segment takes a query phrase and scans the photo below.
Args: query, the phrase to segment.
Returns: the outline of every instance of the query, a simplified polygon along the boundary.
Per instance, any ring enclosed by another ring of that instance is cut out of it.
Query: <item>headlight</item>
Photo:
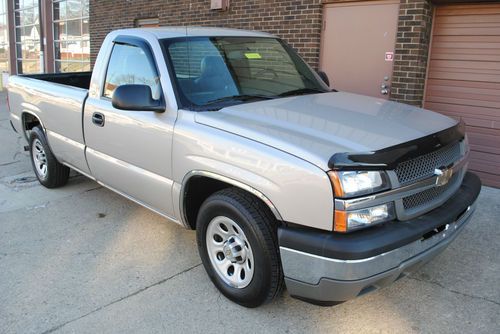
[[[395,214],[393,202],[388,203],[358,210],[351,211],[335,210],[334,225],[334,231],[341,232],[350,232],[350,231],[375,225],[384,222],[395,219]]]
[[[330,171],[328,174],[332,182],[335,194],[336,197],[343,198],[352,197],[374,193],[384,190],[386,190],[390,188],[388,177],[386,173],[382,171]]]

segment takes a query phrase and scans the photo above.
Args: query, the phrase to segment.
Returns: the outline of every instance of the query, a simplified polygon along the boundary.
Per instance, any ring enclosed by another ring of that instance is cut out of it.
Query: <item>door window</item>
[[[126,44],[115,44],[112,51],[107,70],[103,96],[108,98],[112,98],[113,92],[118,86],[128,84],[137,84],[148,85],[151,89],[152,95],[155,100],[160,99],[161,93],[161,88],[158,73],[152,61],[152,56],[148,54],[142,48]]]

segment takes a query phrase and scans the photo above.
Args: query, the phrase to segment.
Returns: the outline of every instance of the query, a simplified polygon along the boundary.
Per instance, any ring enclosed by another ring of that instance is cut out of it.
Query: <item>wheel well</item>
[[[185,186],[184,199],[184,214],[188,224],[191,229],[196,229],[196,221],[199,210],[202,204],[209,196],[218,191],[227,188],[234,186],[222,181],[207,177],[201,176],[192,176],[187,182]]]
[[[23,122],[24,130],[30,130],[37,126],[41,124],[38,118],[35,116],[31,114],[27,113],[23,113],[22,118]]]
[[[41,125],[41,123],[37,117],[29,113],[23,113],[22,116],[22,124],[25,136],[29,140],[30,135],[30,131],[35,127]]]
[[[195,175],[188,179],[183,191],[183,208],[182,208],[188,227],[194,230],[196,229],[196,221],[199,210],[202,204],[208,197],[216,192],[226,188],[235,187],[247,192],[263,203],[267,207],[269,208],[267,204],[254,194],[247,190],[236,185],[209,177],[205,176],[199,176]]]

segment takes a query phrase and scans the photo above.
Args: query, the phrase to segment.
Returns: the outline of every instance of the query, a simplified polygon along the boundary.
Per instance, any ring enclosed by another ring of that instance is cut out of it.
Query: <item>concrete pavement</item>
[[[175,332],[232,333],[299,333],[312,332],[327,333],[498,333],[500,326],[500,234],[498,222],[500,215],[500,190],[485,187],[481,193],[477,212],[464,232],[446,251],[411,277],[399,281],[387,288],[334,307],[318,307],[290,298],[286,291],[275,302],[256,309],[246,309],[230,302],[217,291],[205,273],[196,250],[195,233],[169,223],[159,216],[75,173],[66,187],[54,190],[45,189],[35,181],[27,155],[22,152],[22,140],[10,129],[4,94],[0,94],[0,333],[168,333]]]

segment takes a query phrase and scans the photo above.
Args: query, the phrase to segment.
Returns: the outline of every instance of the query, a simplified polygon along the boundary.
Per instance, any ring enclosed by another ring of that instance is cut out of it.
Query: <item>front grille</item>
[[[404,198],[403,199],[403,206],[405,210],[411,210],[411,211],[424,209],[424,210],[434,203],[440,201],[449,195],[448,193],[455,190],[457,184],[461,179],[461,173],[457,171],[452,177],[447,184],[440,187],[431,188]]]
[[[436,168],[445,167],[449,166],[460,159],[461,153],[460,146],[460,142],[445,147],[438,150],[418,157],[398,164],[397,168],[395,170],[396,174],[401,185],[405,185],[411,183],[433,176]]]

